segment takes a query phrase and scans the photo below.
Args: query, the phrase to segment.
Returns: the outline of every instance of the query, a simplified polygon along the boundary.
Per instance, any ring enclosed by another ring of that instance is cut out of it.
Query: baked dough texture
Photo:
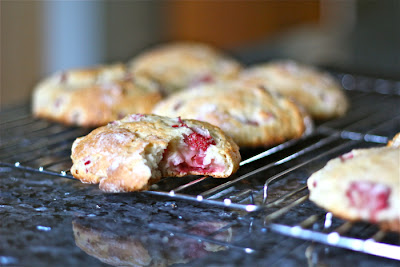
[[[76,139],[72,147],[72,163],[71,172],[73,176],[85,183],[99,184],[100,189],[107,192],[123,192],[149,189],[150,185],[165,177],[179,177],[187,175],[206,175],[221,178],[228,177],[237,170],[241,159],[238,146],[217,127],[207,123],[193,120],[184,120],[153,115],[134,114],[128,116],[121,120],[115,121],[94,130],[86,136]]]
[[[48,119],[70,125],[93,127],[104,125],[113,120],[120,119],[129,114],[134,113],[149,113],[155,104],[160,101],[162,96],[156,88],[138,86],[124,64],[117,63],[112,65],[99,66],[85,69],[75,69],[54,74],[40,82],[35,88],[33,94],[32,111],[35,117]]]
[[[153,113],[160,115],[173,117],[180,116],[187,119],[194,119],[211,123],[219,127],[227,134],[231,136],[240,147],[246,147],[269,146],[281,143],[289,139],[297,138],[303,135],[307,127],[311,126],[311,120],[296,104],[286,98],[269,91],[262,87],[245,84],[238,82],[215,82],[217,83],[199,85],[189,90],[178,92],[163,100],[158,103],[153,110]]]
[[[130,63],[130,69],[134,76],[141,77],[137,81],[145,86],[157,86],[165,95],[202,83],[208,83],[217,80],[228,80],[237,78],[242,67],[238,61],[219,50],[207,44],[192,42],[178,42],[174,43],[169,43],[150,48],[132,59]]]
[[[314,119],[321,120],[331,119],[337,117],[343,116],[349,108],[349,102],[343,90],[337,81],[329,74],[321,71],[316,68],[290,60],[281,60],[279,61],[273,61],[250,66],[242,71],[239,79],[250,84],[262,85],[271,90],[279,93],[294,100],[303,106],[306,110]]]
[[[395,147],[376,147],[378,148],[360,149],[355,149],[350,152],[343,155],[328,162],[326,166],[312,175],[307,182],[310,193],[310,200],[314,202],[319,206],[331,212],[335,215],[341,218],[352,221],[357,221],[361,220],[379,224],[382,229],[400,232],[400,149]]]

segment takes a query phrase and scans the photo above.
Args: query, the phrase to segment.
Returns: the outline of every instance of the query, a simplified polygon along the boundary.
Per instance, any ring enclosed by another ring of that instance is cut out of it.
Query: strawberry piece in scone
[[[172,118],[153,115],[134,114],[96,129],[86,136],[77,139],[73,144],[71,157],[73,162],[71,170],[72,175],[85,183],[99,183],[102,190],[109,192],[121,192],[141,190],[145,190],[163,177],[193,175],[206,175],[220,178],[227,177],[234,173],[238,168],[240,160],[239,147],[217,127],[207,123],[194,120],[183,120],[179,118]]]

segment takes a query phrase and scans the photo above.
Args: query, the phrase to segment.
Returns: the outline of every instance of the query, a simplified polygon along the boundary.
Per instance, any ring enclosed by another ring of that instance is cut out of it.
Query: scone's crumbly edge
[[[310,200],[314,202],[319,206],[331,212],[335,215],[342,218],[353,221],[361,220],[379,224],[384,229],[400,232],[400,170],[399,166],[400,158],[400,149],[392,147],[377,147],[379,148],[359,149],[355,149],[350,152],[343,155],[328,162],[326,166],[312,175],[307,182],[310,193]]]
[[[84,183],[99,183],[102,190],[109,192],[116,192],[144,190],[163,177],[171,176],[198,175],[209,175],[215,177],[228,177],[238,169],[240,160],[239,148],[230,137],[225,135],[219,128],[207,123],[191,120],[182,120],[178,118],[170,118],[153,115],[134,114],[128,116],[121,120],[112,122],[107,125],[96,129],[86,136],[77,139],[73,144],[71,157],[73,162],[71,173]]]

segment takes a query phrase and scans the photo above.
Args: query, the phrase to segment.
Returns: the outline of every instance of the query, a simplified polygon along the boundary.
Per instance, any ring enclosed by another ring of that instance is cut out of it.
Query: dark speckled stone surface
[[[0,238],[0,266],[107,266],[111,265],[157,266],[305,266],[309,263],[316,266],[337,266],[344,263],[348,266],[398,266],[398,262],[382,258],[316,244],[275,234],[265,229],[262,222],[254,218],[243,216],[233,211],[211,206],[194,206],[188,202],[161,198],[140,193],[120,194],[105,194],[99,191],[97,187],[58,177],[25,173],[9,167],[0,167],[0,174]],[[246,246],[253,249],[246,252]]]

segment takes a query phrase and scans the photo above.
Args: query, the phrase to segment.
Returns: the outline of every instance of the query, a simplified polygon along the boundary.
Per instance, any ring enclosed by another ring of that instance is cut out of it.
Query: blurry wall
[[[147,46],[161,41],[161,33],[163,29],[162,17],[160,11],[162,6],[155,1],[29,1],[0,0],[1,20],[1,59],[0,82],[0,109],[29,102],[33,87],[44,77],[54,72],[72,68],[83,67],[120,61],[125,62]]]
[[[42,42],[42,32],[40,31],[41,1],[4,1],[0,1],[1,29],[1,39],[0,55],[1,59],[0,80],[0,108],[19,103],[28,97],[34,84],[40,75],[41,71],[41,64],[42,52],[41,48]]]
[[[319,24],[320,20],[320,1],[312,0],[306,1],[169,1],[166,7],[166,18],[168,25],[166,30],[166,34],[169,39],[185,39],[203,41],[207,42],[225,49],[230,49],[246,45],[264,40],[278,33],[299,25],[308,24]]]

